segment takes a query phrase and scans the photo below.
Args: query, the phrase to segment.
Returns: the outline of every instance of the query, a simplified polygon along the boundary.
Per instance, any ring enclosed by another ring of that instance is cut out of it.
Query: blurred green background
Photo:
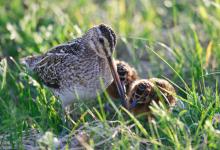
[[[23,67],[20,66],[19,59],[29,55],[37,55],[45,52],[52,47],[68,41],[80,36],[90,28],[101,23],[107,24],[113,28],[118,37],[116,51],[114,57],[126,61],[137,69],[138,73],[144,78],[157,77],[165,77],[175,84],[179,100],[183,103],[184,107],[177,107],[175,115],[168,113],[164,118],[163,113],[155,111],[158,115],[158,124],[151,128],[143,122],[148,134],[139,125],[135,128],[134,135],[129,133],[124,133],[110,144],[112,148],[117,147],[124,148],[131,147],[139,149],[141,146],[142,138],[147,139],[153,144],[152,148],[178,149],[191,148],[209,148],[217,149],[220,144],[219,127],[211,124],[216,114],[220,112],[219,88],[220,66],[220,0],[100,0],[49,0],[45,1],[39,0],[0,0],[0,57],[7,57],[7,61],[1,61],[0,66],[0,132],[7,132],[11,133],[11,140],[16,146],[17,140],[23,135],[15,133],[28,128],[36,128],[45,131],[49,129],[59,135],[61,125],[60,106],[55,97],[46,89],[25,72]],[[116,120],[122,124],[128,124],[121,116],[111,118],[106,114],[102,113],[98,115],[98,111],[94,111],[94,107],[100,104],[81,104],[77,106],[80,110],[79,113],[83,114],[90,111],[99,117],[101,123],[105,122],[106,119]],[[89,123],[92,118],[85,115],[75,127]],[[105,126],[103,133],[107,137],[112,135],[111,126]],[[93,130],[92,124],[88,130]]]

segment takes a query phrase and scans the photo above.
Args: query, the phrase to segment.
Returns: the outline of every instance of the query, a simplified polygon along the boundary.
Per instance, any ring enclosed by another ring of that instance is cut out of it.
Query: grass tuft
[[[144,0],[134,1],[122,0],[116,1],[86,0],[72,1],[68,0],[60,1],[10,0],[12,1],[0,1],[0,98],[0,149],[6,149],[5,145],[9,145],[9,149],[26,149],[23,145],[23,139],[29,131],[36,130],[44,134],[51,132],[59,138],[64,130],[75,138],[81,130],[89,135],[89,141],[82,143],[88,148],[117,149],[218,149],[220,145],[220,124],[216,119],[220,111],[219,85],[220,81],[220,43],[219,39],[220,31],[220,1],[194,0],[167,0],[163,1],[155,0]],[[68,116],[66,125],[63,121],[63,112],[59,100],[30,74],[26,70],[19,60],[27,55],[37,55],[45,52],[52,47],[80,36],[89,28],[100,23],[107,23],[116,31],[118,38],[115,57],[126,61],[135,67],[142,78],[158,77],[167,79],[176,87],[178,103],[170,113],[161,105],[153,104],[151,108],[155,119],[149,122],[146,118],[136,117],[123,108],[119,106],[119,101],[112,100],[106,93],[98,95],[97,99],[85,101],[79,99],[73,106],[72,112],[74,117]],[[111,108],[109,112],[104,109],[107,102]]]

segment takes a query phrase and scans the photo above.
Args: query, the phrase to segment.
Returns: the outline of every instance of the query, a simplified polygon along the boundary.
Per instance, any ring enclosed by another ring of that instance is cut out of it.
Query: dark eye
[[[103,44],[104,43],[104,39],[103,38],[99,38],[99,42]]]
[[[144,91],[146,89],[146,85],[142,83],[138,86],[138,88],[140,91]]]
[[[117,70],[119,74],[119,75],[123,75],[127,74],[127,69],[126,71],[125,66],[123,66],[119,64],[117,66]]]
[[[141,95],[142,93],[143,95],[144,90],[145,92],[146,86],[146,85],[142,83],[138,85],[136,93]]]

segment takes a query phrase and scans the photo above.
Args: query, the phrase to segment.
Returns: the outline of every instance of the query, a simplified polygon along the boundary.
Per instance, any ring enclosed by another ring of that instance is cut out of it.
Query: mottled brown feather
[[[90,29],[81,37],[75,39],[71,41],[57,46],[52,48],[45,53],[39,56],[34,56],[28,57],[24,60],[24,64],[31,70],[40,78],[41,82],[51,89],[54,94],[61,99],[63,106],[65,107],[79,97],[82,99],[92,99],[96,97],[98,92],[103,92],[102,84],[103,82],[104,87],[106,88],[112,83],[113,79],[109,64],[107,57],[111,59],[114,48],[116,44],[116,36],[113,30],[109,27],[103,24],[101,24]],[[100,80],[104,81],[102,82],[101,84]]]
[[[163,79],[156,78],[152,78],[148,80],[146,79],[136,80],[131,86],[131,88],[128,95],[128,104],[127,104],[131,109],[130,110],[134,115],[138,115],[142,114],[151,115],[150,108],[152,101],[155,101],[158,105],[160,101],[165,103],[168,107],[168,109],[172,106],[174,106],[176,102],[175,94],[175,90],[173,86],[167,81]],[[141,93],[137,94],[138,88],[143,83],[148,85],[149,87],[146,89]],[[137,104],[135,107],[131,108],[131,103],[135,100],[138,100]],[[139,99],[135,98],[135,95],[139,95]]]
[[[114,63],[117,69],[117,72],[121,81],[124,81],[126,94],[128,94],[128,91],[133,81],[137,80],[139,78],[136,70],[127,63],[124,61],[118,60],[114,60]],[[120,97],[117,90],[116,86],[114,82],[112,82],[110,86],[107,89],[108,94],[113,98],[116,99],[120,98]],[[121,68],[125,73],[126,74],[122,74],[120,71]]]

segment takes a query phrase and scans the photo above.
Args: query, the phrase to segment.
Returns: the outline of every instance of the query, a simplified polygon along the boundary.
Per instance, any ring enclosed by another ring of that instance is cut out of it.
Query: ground
[[[152,110],[156,117],[152,124],[141,118],[137,119],[120,107],[118,101],[113,101],[105,94],[92,101],[78,101],[74,107],[75,117],[72,121],[73,128],[69,130],[74,134],[82,128],[89,133],[90,138],[89,142],[91,147],[107,149],[125,149],[129,148],[138,149],[143,149],[147,147],[155,149],[217,149],[220,145],[220,127],[219,123],[220,101],[219,95],[220,71],[220,0],[214,0],[131,0],[120,0],[116,1],[100,0],[83,0],[75,1],[67,0],[63,1],[53,0],[44,1],[38,0],[14,0],[8,1],[0,0],[0,58],[7,57],[0,62],[0,133],[6,133],[10,135],[8,139],[15,148],[22,149],[21,142],[22,132],[31,129],[36,129],[43,133],[49,130],[58,136],[66,125],[63,123],[61,106],[58,100],[40,83],[35,80],[20,63],[19,59],[26,56],[40,54],[52,47],[80,36],[92,26],[102,23],[110,25],[116,32],[118,37],[116,51],[114,57],[126,61],[135,67],[142,78],[158,77],[167,79],[174,85],[177,93],[178,104],[171,113],[153,105]],[[114,113],[109,114],[102,109],[105,102],[113,107]]]

